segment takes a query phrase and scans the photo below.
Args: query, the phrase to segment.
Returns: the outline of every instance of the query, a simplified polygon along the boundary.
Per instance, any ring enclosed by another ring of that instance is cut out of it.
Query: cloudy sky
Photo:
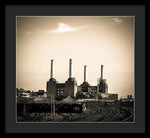
[[[51,59],[54,59],[55,70],[54,75],[57,81],[61,83],[65,82],[68,78],[69,72],[69,59],[71,58],[73,62],[73,76],[76,78],[78,86],[82,83],[84,78],[83,73],[84,69],[84,65],[87,65],[87,81],[92,85],[97,85],[97,80],[100,76],[100,71],[102,63],[104,66],[104,78],[107,79],[109,93],[118,93],[120,98],[130,94],[134,95],[134,17],[127,17],[109,16],[105,17],[101,16],[48,16],[39,17],[33,16],[31,17],[16,17],[17,38],[16,53],[16,60],[17,88],[21,88],[28,89],[36,91],[40,89],[46,90],[46,81],[48,81],[50,77],[50,63]]]

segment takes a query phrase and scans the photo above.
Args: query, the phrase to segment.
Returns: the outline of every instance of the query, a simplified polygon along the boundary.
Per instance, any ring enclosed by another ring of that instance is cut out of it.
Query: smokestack
[[[101,65],[101,79],[103,79],[103,65]]]
[[[84,82],[86,82],[86,65],[84,65]]]
[[[51,78],[55,77],[53,75],[53,61],[55,60],[51,60],[51,74],[50,78]]]
[[[69,62],[69,78],[72,78],[72,59],[70,59]]]

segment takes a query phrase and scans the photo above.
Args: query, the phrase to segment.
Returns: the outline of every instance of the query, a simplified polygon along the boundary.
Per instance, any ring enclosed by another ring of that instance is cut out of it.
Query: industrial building
[[[96,92],[97,90],[96,90],[97,87],[96,86],[92,86],[87,82],[87,80],[86,80],[86,68],[88,67],[86,65],[84,65],[84,80],[83,83],[80,86],[78,86],[78,89],[81,89],[82,92]],[[81,87],[81,88],[80,87]]]
[[[99,91],[99,92],[106,93],[108,92],[108,84],[106,83],[106,79],[103,79],[103,65],[101,65],[101,75],[100,80],[98,85]]]
[[[46,88],[47,93],[47,97],[49,98],[51,94],[55,96],[55,97],[58,96],[58,97],[61,96],[65,96],[70,95],[71,97],[75,97],[77,92],[77,82],[73,76],[72,75],[72,59],[70,59],[69,62],[69,76],[68,80],[64,83],[58,83],[58,81],[56,81],[56,80],[53,75],[54,75],[53,72],[53,64],[54,60],[51,60],[51,75],[49,81],[47,81],[47,88],[46,86],[47,90]]]
[[[58,83],[55,78],[53,72],[53,66],[54,60],[51,60],[51,64],[50,77],[49,81],[47,81],[46,88],[47,93],[47,97],[50,98],[52,94],[55,98],[58,97],[62,97],[66,98],[68,96],[72,96],[70,97],[80,99],[85,98],[94,98],[97,96],[100,98],[108,99],[112,99],[117,100],[118,98],[118,94],[116,94],[108,93],[108,84],[106,83],[106,79],[103,78],[103,65],[101,65],[101,75],[97,84],[97,86],[91,86],[86,79],[86,71],[87,67],[88,66],[84,65],[84,79],[83,83],[79,86],[77,86],[77,82],[73,76],[72,73],[72,59],[70,59],[69,62],[69,76],[67,81],[64,82],[66,83]]]

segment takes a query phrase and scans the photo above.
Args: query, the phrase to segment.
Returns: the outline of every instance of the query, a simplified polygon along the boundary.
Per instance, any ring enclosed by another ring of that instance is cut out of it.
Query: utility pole
[[[53,120],[55,117],[55,100],[53,95]]]
[[[53,109],[53,96],[51,92],[51,120],[53,116],[52,117]]]
[[[120,100],[120,114],[121,114],[122,102],[122,97]]]
[[[26,104],[23,104],[23,112],[25,115],[26,111]]]
[[[51,118],[54,119],[55,117],[55,101],[54,96],[55,95],[51,94]]]

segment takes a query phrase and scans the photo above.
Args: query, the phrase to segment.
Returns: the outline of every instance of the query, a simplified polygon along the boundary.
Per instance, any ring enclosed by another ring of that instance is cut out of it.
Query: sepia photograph
[[[136,118],[135,113],[135,78],[135,29],[135,16],[16,16],[16,123],[55,123],[59,122],[72,123],[134,123]]]

